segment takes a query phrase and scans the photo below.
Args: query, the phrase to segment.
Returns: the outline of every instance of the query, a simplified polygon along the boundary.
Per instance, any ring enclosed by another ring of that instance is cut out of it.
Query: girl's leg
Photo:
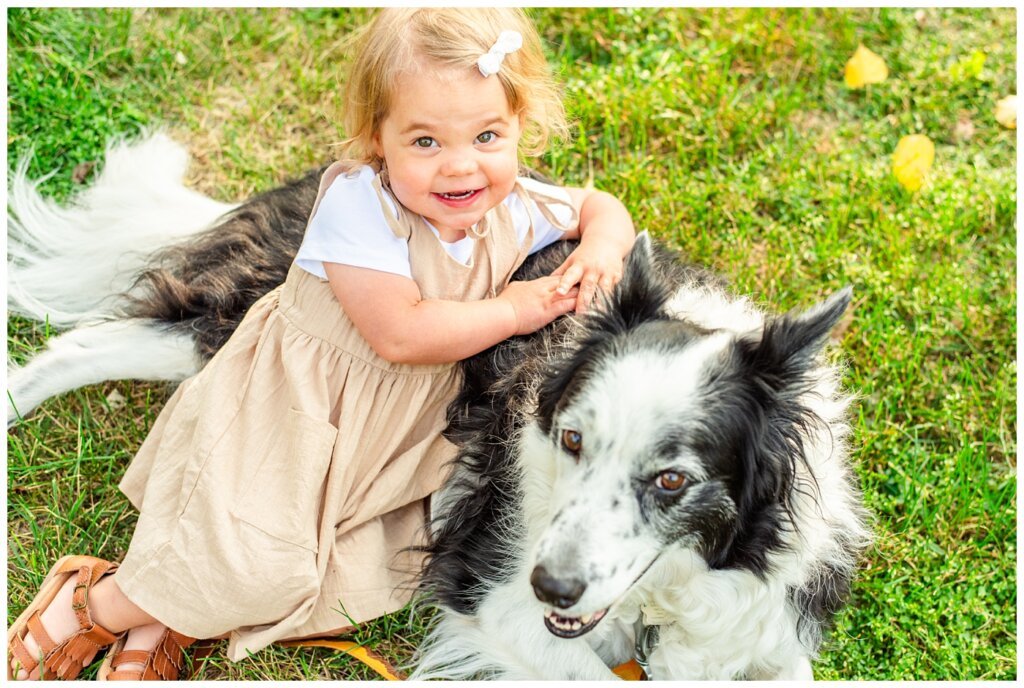
[[[97,582],[90,591],[88,606],[91,616],[96,623],[115,634],[131,629],[127,643],[130,649],[152,649],[164,628],[159,622],[129,600],[121,591],[116,582],[116,572]],[[79,624],[72,607],[72,597],[76,581],[72,578],[64,584],[54,599],[40,615],[43,627],[54,641],[60,642],[79,630]],[[30,632],[25,638],[26,648],[33,654],[38,653],[38,645]],[[19,680],[27,679],[27,672],[20,670],[15,677]],[[136,627],[141,632],[135,633]],[[145,642],[151,643],[146,647]]]
[[[144,625],[158,623],[156,619],[148,614],[129,600],[121,591],[117,583],[117,571],[113,574],[99,581],[94,588],[89,606],[95,620],[113,632],[117,632]]]

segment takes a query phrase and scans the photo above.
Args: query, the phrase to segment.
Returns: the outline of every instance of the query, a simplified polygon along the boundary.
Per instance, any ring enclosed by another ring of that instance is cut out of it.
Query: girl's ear
[[[384,156],[379,133],[373,135],[371,141],[372,151],[376,157],[383,160]]]

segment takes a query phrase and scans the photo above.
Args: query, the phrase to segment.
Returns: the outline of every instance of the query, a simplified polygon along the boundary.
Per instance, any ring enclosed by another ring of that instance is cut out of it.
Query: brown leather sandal
[[[119,565],[93,557],[72,555],[61,558],[49,571],[36,597],[11,626],[8,632],[8,679],[12,680],[16,673],[15,664],[27,671],[29,680],[54,679],[73,680],[91,663],[99,651],[116,640],[118,636],[92,621],[88,606],[89,592],[94,584],[104,576],[114,572]],[[75,612],[80,629],[61,642],[54,642],[41,623],[40,614],[46,609],[69,578],[75,578],[76,582],[72,599],[72,608]],[[25,645],[24,638],[30,632],[40,648],[37,654],[32,654]]]
[[[181,675],[186,663],[184,650],[197,641],[194,639],[167,628],[154,647],[150,651],[138,650],[123,650],[127,634],[121,637],[107,653],[97,675],[97,681],[119,681],[161,680],[172,681],[187,678]],[[143,664],[142,669],[117,669],[124,664]]]

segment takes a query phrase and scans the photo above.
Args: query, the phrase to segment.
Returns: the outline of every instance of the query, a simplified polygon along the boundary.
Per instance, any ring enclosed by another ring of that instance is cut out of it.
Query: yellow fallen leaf
[[[915,134],[902,137],[898,143],[893,156],[893,172],[900,184],[909,191],[917,191],[922,185],[926,175],[933,163],[935,151],[934,145],[926,135]]]
[[[1016,129],[1017,109],[1016,96],[1012,95],[1001,99],[996,104],[995,118],[999,124],[1010,129]]]
[[[847,86],[852,89],[862,88],[867,84],[884,82],[888,75],[888,69],[885,62],[881,57],[862,45],[859,45],[853,56],[846,63],[844,73],[844,79]]]

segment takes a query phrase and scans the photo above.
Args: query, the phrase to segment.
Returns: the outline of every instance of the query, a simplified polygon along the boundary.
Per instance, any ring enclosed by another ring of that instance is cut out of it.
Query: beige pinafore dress
[[[119,486],[140,513],[131,544],[115,580],[130,600],[172,629],[200,639],[229,633],[228,657],[236,661],[280,639],[322,634],[398,610],[411,598],[422,557],[402,550],[424,542],[429,495],[441,486],[456,448],[441,436],[447,406],[459,387],[458,365],[401,365],[379,358],[342,311],[327,282],[293,265],[284,284],[261,298],[246,315],[236,332],[201,372],[181,384],[166,404]],[[504,203],[491,210],[470,233],[475,243],[469,265],[451,258],[422,218],[383,198],[388,193],[378,174],[374,183],[391,230],[408,240],[412,275],[426,299],[472,300],[496,296],[525,258],[533,242],[533,227],[520,245]],[[557,222],[548,205],[563,203],[515,185],[551,222]],[[325,172],[317,202],[343,167],[337,163]]]

